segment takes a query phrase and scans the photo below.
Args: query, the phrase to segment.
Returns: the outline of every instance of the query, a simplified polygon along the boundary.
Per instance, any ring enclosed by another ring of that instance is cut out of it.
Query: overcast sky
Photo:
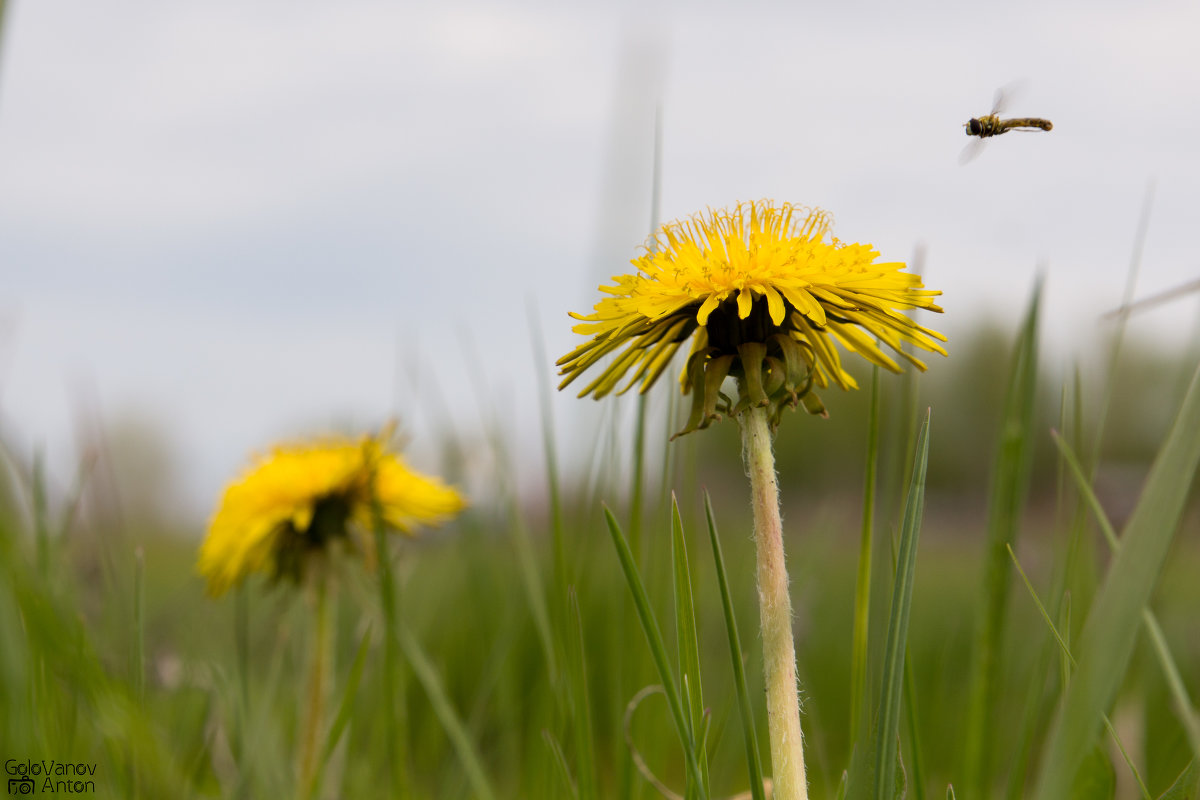
[[[0,408],[5,435],[23,453],[42,443],[59,474],[71,467],[77,410],[86,405],[106,420],[139,415],[162,428],[181,463],[181,487],[199,511],[252,451],[281,436],[346,424],[372,426],[399,412],[418,452],[432,447],[439,415],[478,428],[470,371],[489,389],[489,405],[511,413],[518,439],[535,441],[538,420],[527,308],[535,306],[552,359],[576,344],[565,312],[591,308],[599,282],[628,268],[650,228],[655,106],[662,106],[662,218],[766,196],[832,211],[839,239],[872,242],[887,260],[906,260],[923,243],[927,285],[944,290],[945,316],[930,323],[953,336],[987,315],[1013,325],[1040,263],[1048,269],[1046,317],[1054,358],[1068,360],[1104,331],[1096,317],[1119,302],[1147,184],[1157,185],[1138,290],[1140,296],[1200,277],[1194,244],[1200,211],[1200,3],[759,3],[635,4],[220,0],[206,2],[18,0],[10,4],[0,65]],[[1008,112],[1050,118],[1052,133],[1007,134],[966,167],[958,164],[967,118],[988,112],[996,88],[1021,82]],[[1200,307],[1194,298],[1140,318],[1134,330],[1178,341],[1193,335]],[[568,395],[554,407],[566,445],[597,411]]]

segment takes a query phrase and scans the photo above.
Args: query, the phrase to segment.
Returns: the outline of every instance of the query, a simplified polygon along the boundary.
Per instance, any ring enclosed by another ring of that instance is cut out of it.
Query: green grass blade
[[[873,366],[868,429],[868,443],[864,485],[863,513],[856,581],[851,669],[850,741],[857,744],[865,717],[867,689],[867,666],[869,635],[870,589],[871,579],[875,499],[879,448],[880,396],[879,366]]]
[[[1176,706],[1176,712],[1184,728],[1195,758],[1200,758],[1200,720],[1189,699],[1186,688],[1179,670],[1172,656],[1161,628],[1152,612],[1147,607],[1143,614],[1143,623],[1160,662],[1166,680]]]
[[[1026,315],[1016,342],[1007,384],[1002,431],[989,497],[989,518],[983,583],[983,596],[974,644],[971,684],[966,717],[964,783],[967,797],[983,797],[989,794],[989,758],[996,748],[995,726],[992,720],[995,688],[1001,673],[1002,642],[1011,575],[1005,547],[1016,540],[1029,481],[1038,362],[1038,315],[1043,284],[1040,276],[1033,289]]]
[[[371,643],[371,630],[369,626],[364,633],[351,666],[334,720],[327,734],[325,744],[316,767],[316,774],[311,785],[310,797],[316,797],[323,783],[325,769],[354,713],[354,703],[365,666]]]
[[[36,559],[38,574],[48,586],[50,574],[50,528],[45,473],[44,450],[39,446],[34,452],[31,481],[31,500],[36,546]]]
[[[1158,800],[1196,800],[1200,795],[1200,759],[1193,759],[1168,790]]]
[[[545,591],[538,568],[537,560],[529,532],[514,499],[510,513],[510,522],[514,547],[530,609],[547,664],[547,671],[551,685],[558,684],[558,662]]]
[[[906,654],[904,669],[905,676],[904,691],[904,701],[910,746],[910,754],[912,777],[908,782],[913,788],[915,800],[927,800],[924,784],[924,767],[920,733],[921,728],[919,720],[916,697],[916,679],[910,659]]]
[[[397,589],[386,530],[380,507],[375,503],[372,510],[376,551],[379,565],[379,593],[384,626],[383,693],[385,750],[388,754],[388,778],[392,795],[403,798],[408,796],[407,778],[408,750],[406,738],[407,730],[407,716],[405,707],[404,674],[398,652],[398,638]]]
[[[688,773],[698,786],[703,787],[703,779],[696,754],[695,738],[686,722],[677,682],[671,670],[666,650],[658,624],[651,608],[646,591],[627,541],[621,531],[619,524],[609,509],[604,507],[605,519],[633,598],[640,621],[666,694],[672,717],[684,751]]]
[[[636,399],[635,426],[633,441],[633,468],[631,478],[630,529],[629,538],[632,551],[640,563],[644,562],[645,549],[642,537],[642,520],[644,512],[645,452],[647,405],[647,395],[639,392]]]
[[[562,503],[558,472],[557,452],[552,411],[552,393],[547,374],[547,365],[552,363],[546,354],[544,340],[532,303],[528,307],[528,311],[535,372],[537,376],[539,407],[542,426],[542,435],[550,508],[552,543],[554,567],[554,595],[552,605],[561,609],[566,609],[568,578]]]
[[[479,756],[448,696],[445,691],[437,671],[414,636],[402,623],[398,623],[396,631],[397,641],[418,680],[424,689],[434,712],[455,750],[475,797],[485,800],[494,800],[495,794],[484,772]]]
[[[890,800],[894,797],[897,778],[898,740],[904,665],[917,548],[923,511],[930,417],[928,410],[918,436],[912,479],[907,497],[901,530],[896,573],[883,667],[883,679],[876,732],[874,789],[873,796],[878,800]]]
[[[145,584],[145,557],[143,547],[137,546],[134,555],[134,636],[133,677],[134,695],[140,708],[145,709],[146,647]]]
[[[752,800],[765,800],[763,785],[763,770],[758,746],[751,702],[745,677],[744,665],[737,625],[727,579],[725,565],[719,539],[710,497],[706,490],[704,496],[706,518],[722,601],[722,605],[728,638],[742,724]]]
[[[1067,684],[1071,672],[1077,665],[1068,645],[1070,604],[1066,603],[1063,607],[1063,615],[1067,621],[1064,625],[1065,636],[1052,621],[1050,615],[1016,557],[1015,553],[1009,547],[1009,555],[1014,566],[1025,585],[1035,605],[1058,643],[1062,656],[1063,684]],[[1149,800],[1150,794],[1136,766],[1108,717],[1104,714],[1103,723],[1115,743],[1141,790],[1144,798]],[[1072,785],[1081,780],[1086,780],[1095,773],[1095,768],[1086,768],[1082,778],[1078,773],[1072,777]],[[1072,792],[1071,797],[1083,797],[1088,795],[1079,794],[1076,787]],[[1090,757],[1085,755],[1083,761]]]
[[[560,744],[550,731],[543,729],[542,734],[543,738],[551,752],[555,766],[566,790],[571,798],[578,800],[579,792],[573,780],[567,760]]]
[[[1109,409],[1118,383],[1122,376],[1119,365],[1129,315],[1127,310],[1133,301],[1142,259],[1155,192],[1155,184],[1152,179],[1147,185],[1137,227],[1120,308],[1124,310],[1118,317],[1107,364],[1105,388],[1100,397],[1100,403],[1092,450],[1091,471],[1093,475],[1099,464]]]
[[[572,728],[574,733],[578,776],[578,796],[583,800],[588,800],[595,797],[597,788],[594,745],[592,737],[593,726],[588,688],[586,653],[584,647],[584,630],[576,593],[573,586],[568,588],[568,609],[567,650],[568,692],[573,710]]]
[[[1170,690],[1176,707],[1176,712],[1184,728],[1195,757],[1200,758],[1200,719],[1193,707],[1177,665],[1170,651],[1158,621],[1152,610],[1147,606],[1142,611],[1143,621]],[[1120,543],[1105,512],[1093,490],[1074,451],[1056,432],[1052,432],[1053,439],[1074,478],[1085,501],[1091,509],[1113,553],[1120,551]]]
[[[676,498],[672,493],[672,542],[678,659],[679,672],[684,690],[684,712],[692,731],[693,742],[702,743],[702,730],[704,726],[704,709],[699,650],[691,576],[682,523]],[[707,753],[701,745],[697,753],[703,784],[703,793],[707,796],[710,792]]]

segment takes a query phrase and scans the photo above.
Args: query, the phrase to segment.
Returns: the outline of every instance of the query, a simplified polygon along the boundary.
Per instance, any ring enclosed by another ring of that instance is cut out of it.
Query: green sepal
[[[828,413],[818,395],[814,391],[809,391],[800,398],[808,414],[828,418]]]
[[[673,435],[670,440],[699,429],[703,418],[705,402],[704,379],[705,365],[708,355],[708,347],[703,350],[696,350],[689,355],[685,370],[687,381],[685,390],[692,394],[692,403],[689,417],[683,429]]]
[[[766,345],[761,342],[743,342],[737,346],[744,380],[742,386],[742,396],[734,410],[739,410],[743,402],[756,407],[766,407],[769,403],[769,399],[763,385],[763,361],[767,353]]]
[[[728,399],[720,390],[725,379],[729,374],[735,362],[735,355],[724,355],[710,359],[706,367],[704,377],[704,419],[699,427],[704,428],[723,418],[722,411],[728,412],[730,404]]]

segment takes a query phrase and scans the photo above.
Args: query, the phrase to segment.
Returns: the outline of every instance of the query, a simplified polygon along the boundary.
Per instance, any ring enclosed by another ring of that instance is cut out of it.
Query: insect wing
[[[964,147],[959,156],[959,165],[962,166],[972,161],[982,153],[985,148],[986,144],[985,140],[981,138],[975,138]]]
[[[996,89],[992,109],[989,113],[993,116],[998,115],[1004,111],[1007,106],[1009,95],[1005,88]]]

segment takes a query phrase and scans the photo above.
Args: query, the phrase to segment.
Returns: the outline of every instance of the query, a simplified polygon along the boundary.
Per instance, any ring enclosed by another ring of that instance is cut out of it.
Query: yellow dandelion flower
[[[642,393],[650,388],[685,341],[692,338],[691,351],[681,377],[683,391],[693,393],[692,415],[683,434],[750,406],[770,406],[772,423],[777,425],[782,409],[803,402],[809,413],[825,413],[812,387],[857,388],[853,377],[843,368],[836,344],[888,370],[901,371],[895,359],[878,345],[876,339],[923,371],[926,365],[901,349],[904,342],[944,355],[944,335],[916,323],[903,312],[917,308],[941,312],[932,299],[942,292],[924,289],[920,276],[905,272],[903,262],[876,263],[879,253],[867,244],[844,244],[831,236],[829,215],[819,210],[761,200],[663,225],[644,255],[632,261],[638,272],[614,277],[616,285],[599,287],[607,294],[589,315],[571,314],[580,322],[573,331],[593,337],[557,362],[565,387],[606,356],[624,348],[579,394],[599,398],[611,393],[630,370],[634,372],[619,394],[640,381]],[[719,391],[727,376],[738,379],[743,390],[736,405]]]
[[[265,572],[276,578],[302,579],[312,558],[323,556],[334,541],[343,541],[369,558],[373,558],[373,504],[377,504],[383,520],[389,527],[411,535],[419,524],[433,525],[449,519],[465,507],[463,496],[437,479],[411,470],[382,437],[342,438],[279,446],[257,460],[242,476],[227,487],[200,550],[198,569],[207,579],[210,593],[217,596],[255,572]]]

